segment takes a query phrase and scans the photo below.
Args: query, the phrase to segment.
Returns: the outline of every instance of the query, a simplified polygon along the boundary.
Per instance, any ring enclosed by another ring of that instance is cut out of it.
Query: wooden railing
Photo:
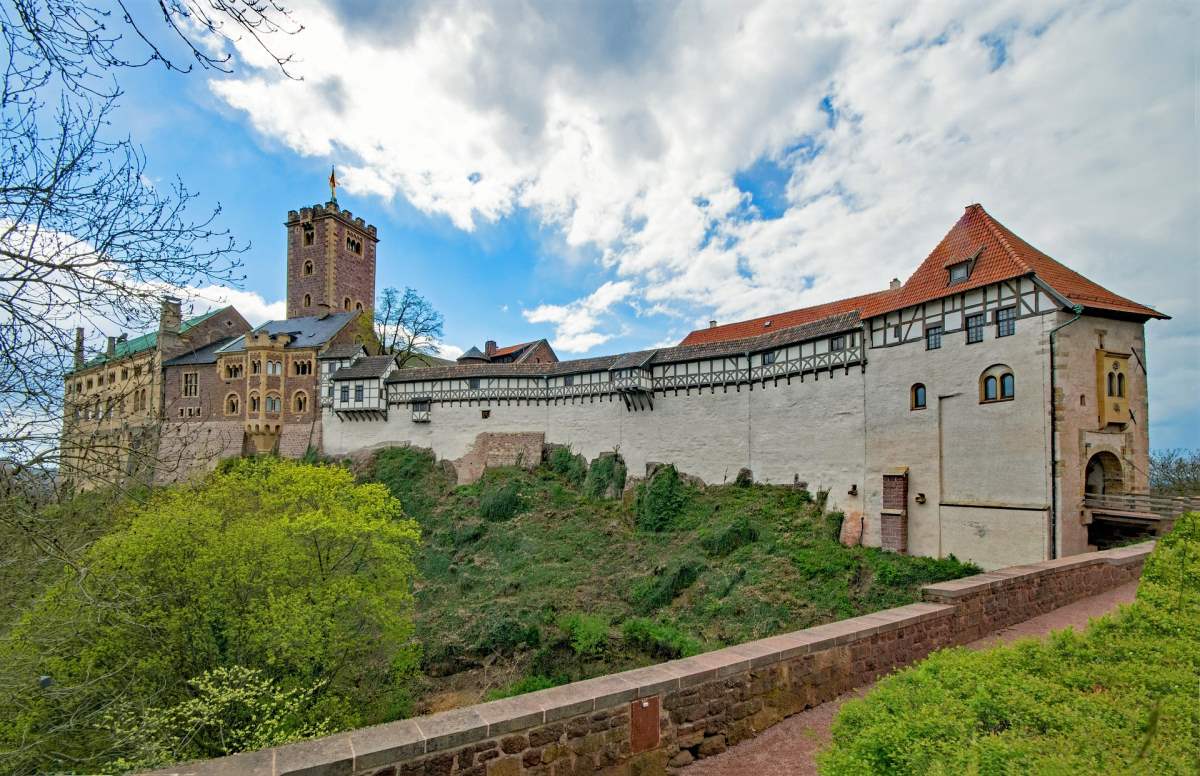
[[[1123,493],[1121,494],[1086,494],[1083,504],[1084,508],[1097,512],[1111,512],[1153,514],[1164,519],[1173,519],[1186,512],[1193,511],[1200,511],[1200,495],[1171,497],[1146,494]]]

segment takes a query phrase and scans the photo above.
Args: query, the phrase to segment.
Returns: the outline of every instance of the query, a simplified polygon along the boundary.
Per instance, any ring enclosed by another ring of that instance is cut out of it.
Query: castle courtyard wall
[[[327,409],[324,419],[323,442],[326,455],[343,455],[366,449],[405,444],[431,448],[438,457],[454,461],[470,453],[480,433],[543,433],[546,443],[568,445],[591,460],[606,452],[619,451],[632,475],[641,476],[649,462],[673,463],[679,470],[710,483],[732,482],[740,468],[750,468],[758,482],[785,484],[803,480],[811,490],[828,489],[830,502],[854,517],[862,513],[860,496],[864,469],[863,373],[859,366],[815,374],[759,384],[661,392],[653,395],[653,409],[629,410],[620,396],[610,395],[534,403],[502,400],[465,403],[433,403],[428,424],[414,422],[406,404],[390,406],[386,420],[343,420]]]

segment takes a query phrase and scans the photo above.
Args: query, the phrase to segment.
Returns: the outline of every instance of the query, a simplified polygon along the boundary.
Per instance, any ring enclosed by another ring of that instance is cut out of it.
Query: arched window
[[[910,396],[910,410],[925,409],[927,405],[926,388],[924,384],[916,383],[911,387]]]
[[[305,294],[303,298],[303,306],[307,307],[311,307],[311,295]]]
[[[277,413],[281,411],[281,401],[279,396],[274,394],[268,394],[266,398],[266,411],[269,413]]]
[[[1107,396],[1112,397],[1116,396],[1116,388],[1115,375],[1113,372],[1109,372],[1107,376]]]
[[[314,270],[314,266],[312,261],[305,261],[303,268],[303,274],[307,276],[312,275]]]
[[[292,406],[293,412],[300,413],[306,412],[307,408],[307,397],[305,392],[301,391],[297,391],[293,396]]]
[[[355,304],[355,310],[359,312],[363,311],[363,306],[361,302],[359,302]]]
[[[1125,398],[1125,375],[1122,373],[1118,373],[1117,378],[1117,397],[1121,398]]]
[[[256,375],[260,373],[261,369],[261,362],[258,360],[252,360],[250,368],[251,374]]]
[[[1010,367],[1001,364],[991,366],[980,375],[980,403],[1006,401],[1015,399],[1015,379]]]
[[[1010,373],[1001,374],[1000,383],[1000,399],[1012,399],[1015,395],[1015,383],[1014,376]]]
[[[348,311],[351,309],[351,301],[349,297],[345,297],[344,300],[344,309]]]
[[[258,412],[260,409],[260,398],[258,394],[252,392],[249,396],[249,412]]]
[[[238,394],[229,394],[226,399],[225,406],[225,413],[228,415],[234,415],[238,414],[240,404]]]

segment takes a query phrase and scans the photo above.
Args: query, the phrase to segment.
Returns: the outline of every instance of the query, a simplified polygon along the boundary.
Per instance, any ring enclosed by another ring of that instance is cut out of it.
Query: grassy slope
[[[414,450],[385,451],[367,476],[387,483],[424,530],[416,625],[425,645],[425,671],[437,678],[426,689],[426,708],[472,702],[487,690],[525,675],[567,681],[661,660],[669,656],[746,641],[918,600],[920,584],[974,573],[977,569],[954,561],[901,557],[870,548],[844,548],[834,540],[840,515],[825,516],[807,493],[780,486],[686,488],[683,510],[662,533],[636,529],[632,493],[620,501],[587,498],[569,477],[542,468],[535,472],[507,469],[490,471],[480,483],[454,489],[426,455]],[[500,490],[516,487],[521,511],[509,520],[482,519],[480,502]],[[664,648],[622,637],[622,625],[639,617],[661,625],[675,644]],[[435,697],[448,689],[458,690],[448,698]]]

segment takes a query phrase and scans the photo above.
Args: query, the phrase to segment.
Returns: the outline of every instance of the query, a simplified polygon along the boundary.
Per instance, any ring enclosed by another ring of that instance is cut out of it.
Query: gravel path
[[[815,755],[830,742],[830,726],[840,707],[847,699],[863,696],[870,687],[863,687],[795,715],[772,727],[759,736],[744,742],[719,755],[701,760],[679,771],[682,776],[813,776],[817,773]],[[1136,581],[1076,602],[1018,624],[966,646],[973,649],[980,649],[1028,637],[1041,637],[1052,631],[1070,627],[1082,630],[1090,619],[1110,612],[1120,604],[1132,602],[1137,588]]]

